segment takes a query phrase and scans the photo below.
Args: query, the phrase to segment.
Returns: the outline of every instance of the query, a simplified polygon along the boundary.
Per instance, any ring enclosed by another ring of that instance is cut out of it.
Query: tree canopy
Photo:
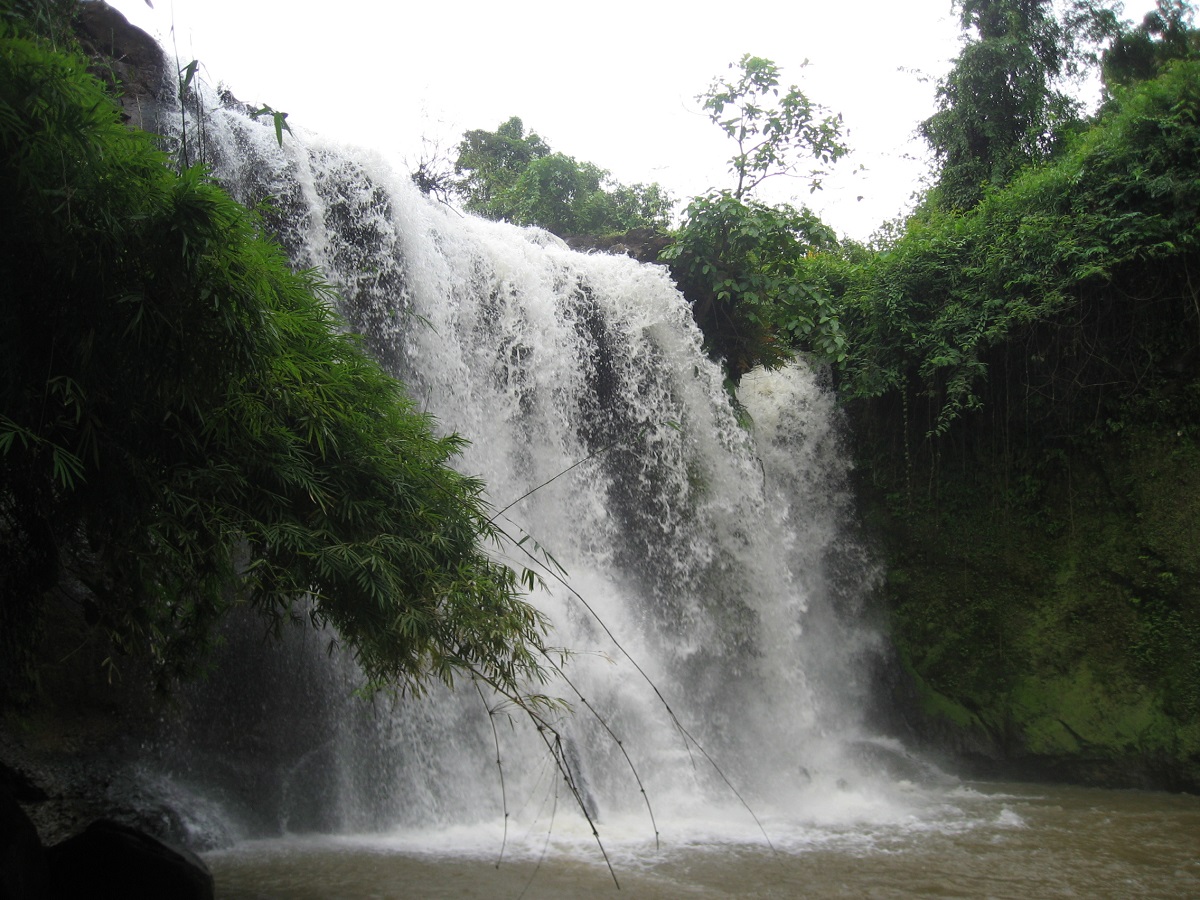
[[[234,202],[196,167],[177,172],[150,135],[122,126],[118,110],[78,56],[57,51],[0,20],[0,278],[6,286],[0,317],[0,679],[5,691],[29,670],[47,609],[61,606],[111,640],[112,654],[147,660],[168,678],[202,661],[217,622],[232,605],[246,603],[274,621],[301,614],[334,625],[374,683],[418,689],[424,681],[470,671],[510,692],[538,673],[543,620],[521,597],[518,574],[490,559],[485,546],[497,538],[477,482],[450,467],[462,439],[441,437],[331,311],[332,293],[315,271],[293,272],[255,214]]]
[[[811,189],[817,189],[823,168],[846,154],[840,116],[826,114],[794,85],[779,100],[778,107],[769,105],[771,97],[779,97],[780,70],[771,60],[747,54],[729,67],[737,73],[733,79],[715,79],[707,91],[696,98],[714,123],[734,141],[738,150],[729,161],[735,187],[693,198],[672,243],[662,255],[691,302],[709,354],[722,361],[733,380],[756,365],[779,366],[801,347],[828,359],[840,358],[844,349],[838,316],[827,294],[802,278],[799,267],[808,254],[836,246],[836,236],[813,212],[786,204],[769,205],[750,196],[767,178],[793,174],[803,160],[812,159],[819,166],[808,173]]]
[[[1048,460],[1068,450],[1093,447],[1129,430],[1161,429],[1178,438],[1194,439],[1200,415],[1200,317],[1194,274],[1200,262],[1200,199],[1195,174],[1200,164],[1200,59],[1173,62],[1158,78],[1118,91],[1101,120],[1075,138],[1054,162],[1027,170],[965,212],[926,208],[909,220],[899,238],[875,252],[820,254],[804,261],[801,276],[834,296],[846,344],[845,360],[834,367],[840,396],[874,425],[884,471],[917,455],[936,460],[975,441]]]
[[[642,227],[667,227],[673,203],[657,183],[624,185],[613,179],[607,170],[553,150],[536,132],[526,133],[522,119],[513,116],[492,132],[477,129],[465,133],[454,166],[456,176],[451,183],[468,211],[496,220],[541,227],[557,235],[601,235],[619,233]]]
[[[715,358],[723,361],[729,375],[735,379],[757,365],[778,366],[790,359],[799,346],[832,360],[841,356],[844,348],[837,312],[830,296],[804,277],[804,260],[813,252],[833,249],[837,236],[810,211],[785,205],[768,205],[752,199],[740,200],[726,191],[695,198],[685,211],[685,222],[664,254],[683,293],[691,299],[693,314],[705,337],[706,350]]]
[[[1200,55],[1200,36],[1190,26],[1193,13],[1190,7],[1181,0],[1158,0],[1156,9],[1147,13],[1138,27],[1119,32],[1103,55],[1103,76],[1110,93],[1114,87],[1126,86],[1155,77],[1169,61]]]
[[[479,128],[464,133],[454,165],[456,177],[454,187],[463,196],[465,209],[490,219],[502,219],[510,210],[509,194],[522,174],[535,161],[551,154],[551,148],[534,132],[526,133],[523,121],[515,116],[502,123],[493,133]]]
[[[821,115],[823,108],[813,102],[794,84],[780,97],[780,69],[772,60],[747,54],[728,67],[736,73],[732,78],[716,78],[705,93],[697,97],[712,122],[736,142],[737,151],[729,161],[730,171],[737,179],[731,194],[740,201],[768,178],[793,174],[803,160],[812,158],[818,167],[808,172],[811,190],[818,189],[823,167],[833,163],[848,151],[842,140],[842,119],[836,114]],[[771,105],[773,97],[778,105]]]
[[[1085,46],[1115,28],[1115,18],[1108,12],[1089,3],[1074,2],[1061,20],[1055,13],[1051,0],[955,0],[968,41],[937,89],[938,110],[919,127],[939,161],[936,201],[948,209],[968,209],[980,199],[986,186],[1002,187],[1025,165],[1046,161],[1059,147],[1066,130],[1078,120],[1079,105],[1063,88],[1064,79],[1077,71],[1087,55]]]
[[[1022,392],[1053,399],[1046,411],[1090,410],[1093,429],[1152,413],[1154,390],[1173,391],[1174,374],[1158,367],[1170,359],[1195,354],[1200,331],[1192,272],[1200,249],[1200,200],[1195,173],[1200,170],[1200,61],[1175,60],[1158,78],[1119,88],[1099,120],[1073,137],[1053,161],[1026,169],[965,212],[925,207],[886,251],[847,264],[848,280],[824,282],[839,296],[850,349],[842,374],[842,390],[849,396],[880,396],[895,390],[919,390],[933,413],[926,426],[941,433],[966,410],[978,408],[1004,384],[993,370],[1010,350],[1021,357]],[[1191,402],[1167,404],[1182,421],[1192,419]]]

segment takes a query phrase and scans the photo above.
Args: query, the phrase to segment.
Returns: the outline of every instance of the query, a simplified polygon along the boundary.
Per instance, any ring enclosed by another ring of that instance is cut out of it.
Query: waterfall
[[[858,604],[876,570],[847,528],[852,512],[836,407],[820,373],[802,365],[745,377],[735,405],[666,269],[621,256],[577,254],[546,232],[483,221],[428,200],[380,159],[306,134],[276,143],[274,130],[208,98],[203,129],[214,174],[242,202],[271,201],[266,216],[298,267],[318,266],[339,291],[345,318],[444,431],[458,431],[471,442],[457,466],[483,478],[510,542],[495,551],[516,566],[555,561],[532,600],[555,623],[549,644],[566,649],[565,680],[545,687],[575,708],[558,723],[582,804],[574,803],[530,722],[466,680],[424,698],[356,697],[357,672],[332,635],[298,629],[281,644],[263,638],[254,620],[234,623],[215,677],[191,690],[147,769],[204,807],[202,844],[286,833],[452,833],[493,851],[505,821],[512,833],[591,837],[580,804],[609,839],[717,835],[753,840],[776,819],[853,817],[894,787],[862,746],[889,749],[863,730],[864,663],[876,639],[858,623]]]

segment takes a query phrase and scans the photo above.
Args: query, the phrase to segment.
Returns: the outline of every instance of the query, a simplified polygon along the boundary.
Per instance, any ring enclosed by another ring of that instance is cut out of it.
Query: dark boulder
[[[15,799],[8,792],[0,792],[0,900],[40,900],[48,896],[49,883],[45,853],[34,826]]]
[[[81,833],[50,848],[47,852],[53,899],[62,900],[210,900],[214,897],[214,881],[206,865],[194,853],[172,847],[136,829],[107,820],[98,820]]]

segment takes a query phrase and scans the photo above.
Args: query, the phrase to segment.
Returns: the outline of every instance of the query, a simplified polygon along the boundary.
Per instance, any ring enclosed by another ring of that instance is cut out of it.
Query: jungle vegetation
[[[468,211],[489,219],[541,227],[558,236],[619,234],[638,228],[666,228],[673,204],[670,197],[658,183],[624,185],[599,166],[555,151],[536,132],[527,132],[522,119],[513,116],[493,130],[475,129],[463,134],[451,172],[433,160],[422,161],[412,177],[426,194],[457,200]]]
[[[185,166],[160,151],[153,135],[123,126],[117,106],[72,46],[58,9],[44,4],[6,4],[0,22],[0,282],[0,700],[17,702],[36,686],[47,622],[71,621],[107,648],[106,665],[117,671],[133,660],[166,681],[203,666],[225,612],[246,605],[276,625],[295,617],[333,625],[374,685],[417,691],[429,680],[474,675],[508,693],[524,691],[541,676],[543,618],[521,598],[533,576],[493,562],[486,547],[499,538],[477,481],[452,469],[460,438],[438,438],[397,382],[383,371],[333,313],[334,294],[315,271],[293,271],[257,213],[234,202],[198,166]]]
[[[814,246],[811,227],[794,230],[792,290],[821,299],[809,307],[837,317],[838,345],[774,325],[763,330],[750,362],[774,364],[783,348],[825,361],[850,419],[866,510],[889,562],[882,594],[891,633],[934,733],[988,758],[1030,759],[1075,778],[1193,788],[1200,785],[1200,503],[1197,442],[1200,401],[1200,44],[1188,6],[1165,0],[1137,26],[1120,22],[1108,8],[1078,4],[1057,17],[1050,3],[1033,0],[964,0],[956,5],[968,40],[939,92],[939,109],[922,126],[939,166],[915,213],[866,248],[847,242]],[[1089,116],[1068,98],[1062,78],[1089,64],[1103,72],[1103,103]]]
[[[916,210],[864,246],[841,240],[808,209],[756,199],[763,179],[799,174],[813,188],[847,149],[840,119],[789,86],[773,61],[747,54],[696,99],[733,144],[729,188],[692,198],[663,257],[690,301],[708,350],[731,377],[802,354],[824,366],[845,404],[868,520],[889,563],[880,603],[928,731],[1001,756],[1075,761],[1072,778],[1141,771],[1148,783],[1200,788],[1200,69],[1200,42],[1186,3],[1164,0],[1137,25],[1098,1],[954,0],[966,41],[922,130],[937,164]],[[120,127],[111,103],[58,36],[35,36],[10,12],[0,22],[0,188],[6,198],[0,265],[8,291],[0,320],[0,535],[0,643],[7,683],[28,660],[49,608],[70,607],[110,638],[115,653],[145,654],[169,673],[201,658],[223,610],[243,601],[280,620],[308,593],[314,618],[334,624],[376,680],[410,684],[472,670],[508,690],[538,670],[542,622],[519,598],[519,576],[488,561],[480,543],[496,538],[475,482],[452,472],[455,438],[441,440],[337,322],[317,273],[290,273],[255,213],[236,206],[197,169],[176,167],[147,137]],[[656,185],[623,187],[597,166],[557,153],[517,118],[464,135],[452,171],[417,170],[417,183],[487,217],[540,226],[560,235],[668,227],[672,204]],[[1090,113],[1071,98],[1070,78],[1099,71],[1104,101]]]

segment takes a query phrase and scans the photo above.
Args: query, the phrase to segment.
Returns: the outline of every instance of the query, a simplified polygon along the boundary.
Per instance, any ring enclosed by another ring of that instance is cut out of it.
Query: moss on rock
[[[1200,451],[1189,437],[1149,429],[1113,438],[1033,468],[981,454],[954,468],[937,471],[936,494],[877,496],[872,506],[890,562],[884,591],[897,647],[916,684],[918,733],[940,748],[987,745],[987,752],[961,755],[986,758],[989,773],[1058,778],[1110,785],[1200,789]]]

